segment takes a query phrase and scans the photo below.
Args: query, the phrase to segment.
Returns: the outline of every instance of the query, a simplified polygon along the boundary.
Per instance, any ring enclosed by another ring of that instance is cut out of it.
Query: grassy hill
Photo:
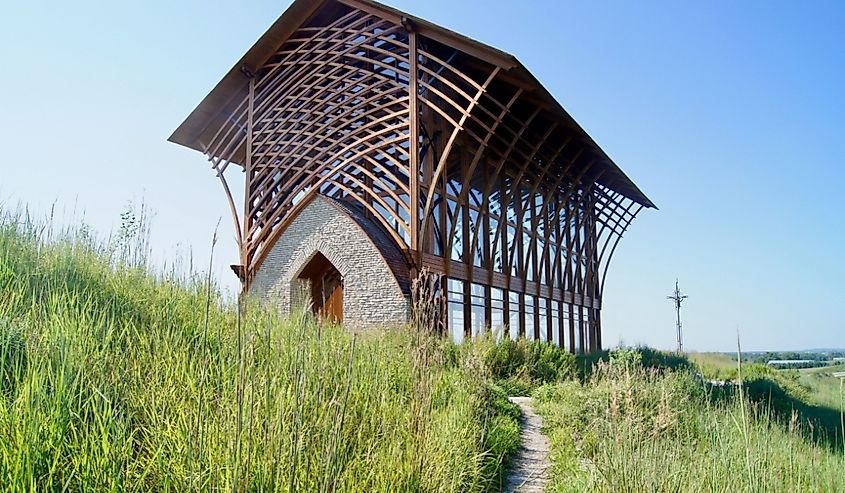
[[[744,368],[743,386],[711,386],[701,379],[701,365],[727,373],[728,365],[720,358],[694,356],[692,361],[647,350],[617,350],[599,362],[586,379],[543,385],[534,391],[552,443],[554,468],[551,491],[599,491],[616,492],[667,491],[845,491],[845,454],[841,407],[822,407],[815,399],[829,398],[832,388],[807,393],[797,380],[797,372],[785,374],[752,364]],[[829,386],[823,372],[802,374],[800,380],[815,378]]]
[[[841,399],[840,379],[833,377],[833,373],[838,372],[845,372],[845,364],[840,365],[797,370],[799,375],[799,381],[809,389],[810,395],[808,399],[813,404],[834,409],[839,409],[842,404]]]
[[[338,327],[325,326],[302,314],[283,320],[253,305],[242,309],[224,301],[208,281],[195,275],[153,275],[143,267],[143,259],[128,262],[120,246],[95,241],[86,230],[55,235],[17,214],[0,217],[0,491],[484,491],[496,486],[506,454],[518,445],[518,423],[504,396],[491,387],[481,354],[471,346],[460,348],[406,328],[355,336]]]
[[[189,273],[152,274],[144,265],[143,248],[131,246],[121,234],[115,243],[99,242],[85,229],[55,233],[23,216],[0,213],[0,491],[496,491],[509,454],[518,446],[517,410],[506,400],[506,394],[534,394],[553,446],[553,491],[845,491],[845,464],[838,384],[830,375],[834,368],[781,372],[759,365],[743,365],[743,387],[712,387],[699,377],[733,379],[739,376],[730,358],[694,355],[692,359],[642,348],[579,357],[538,342],[477,340],[459,347],[406,326],[354,335],[338,327],[320,324],[303,313],[284,320],[255,305],[237,306],[224,300],[209,279]]]
[[[687,357],[694,363],[707,375],[715,377],[722,375],[726,372],[732,372],[736,370],[736,356],[731,357],[724,353],[688,353]]]

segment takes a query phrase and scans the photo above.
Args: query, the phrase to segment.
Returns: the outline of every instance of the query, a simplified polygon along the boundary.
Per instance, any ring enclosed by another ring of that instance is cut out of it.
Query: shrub
[[[521,338],[515,341],[505,339],[500,344],[488,343],[486,347],[485,363],[491,376],[505,389],[512,395],[528,395],[533,388],[544,383],[561,381],[569,378],[573,378],[576,372],[576,357],[564,349],[559,348],[548,342],[530,341]]]

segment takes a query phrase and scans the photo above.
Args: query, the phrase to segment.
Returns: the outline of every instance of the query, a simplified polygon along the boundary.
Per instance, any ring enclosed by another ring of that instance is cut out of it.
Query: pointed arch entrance
[[[315,316],[332,323],[343,323],[343,277],[339,271],[319,250],[314,255],[303,268],[298,277],[299,280],[310,286],[311,308]]]

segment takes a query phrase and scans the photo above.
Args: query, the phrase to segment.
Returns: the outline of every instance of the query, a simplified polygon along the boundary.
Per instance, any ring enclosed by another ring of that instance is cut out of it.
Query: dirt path
[[[503,489],[505,493],[516,492],[531,493],[544,491],[545,487],[548,482],[548,472],[551,464],[549,458],[549,440],[540,431],[543,423],[542,418],[534,412],[532,405],[532,399],[528,397],[510,397],[511,401],[519,406],[522,412],[521,427],[521,446],[514,456],[511,463]]]

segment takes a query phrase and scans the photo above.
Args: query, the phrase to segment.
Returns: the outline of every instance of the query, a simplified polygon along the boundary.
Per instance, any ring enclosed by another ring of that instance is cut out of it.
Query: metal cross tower
[[[680,311],[682,302],[689,297],[681,293],[678,281],[676,278],[676,286],[673,295],[667,297],[667,299],[673,300],[675,304],[677,319],[676,325],[677,329],[677,334],[678,352],[683,352],[682,333],[682,327]]]

